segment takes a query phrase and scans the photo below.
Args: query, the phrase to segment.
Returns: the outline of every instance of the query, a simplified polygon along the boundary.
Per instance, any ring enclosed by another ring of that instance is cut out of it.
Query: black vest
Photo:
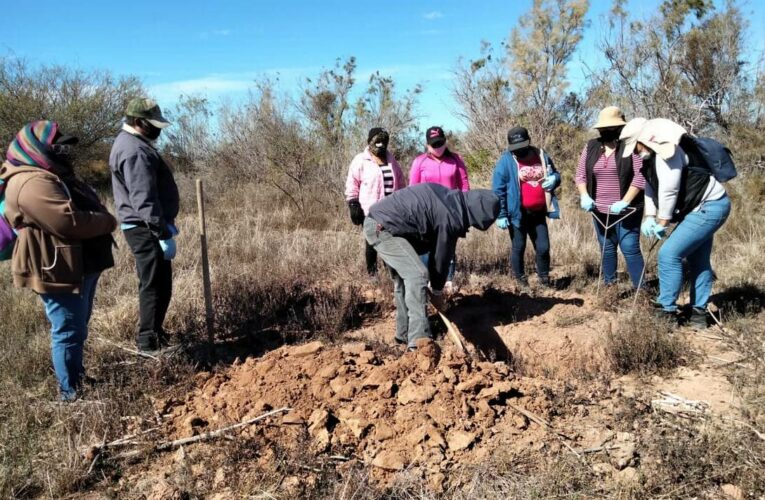
[[[601,156],[605,154],[605,148],[600,139],[592,139],[587,143],[586,164],[586,185],[587,191],[592,199],[596,199],[597,188],[597,184],[594,172],[594,165]],[[616,163],[620,187],[620,195],[623,197],[630,188],[634,175],[634,169],[632,159],[632,155],[626,158],[621,157],[626,143],[619,140],[615,153]],[[641,210],[644,204],[644,193],[642,190],[633,200],[630,206]]]
[[[680,222],[700,204],[710,182],[710,170],[690,165],[683,168],[681,179],[680,188],[677,197],[675,208],[671,222]],[[641,173],[658,197],[658,188],[659,186],[654,157],[649,160],[644,162]],[[682,151],[679,147],[677,151]]]

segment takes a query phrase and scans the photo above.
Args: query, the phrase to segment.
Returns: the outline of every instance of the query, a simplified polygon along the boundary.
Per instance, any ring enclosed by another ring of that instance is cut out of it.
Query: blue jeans
[[[453,281],[456,269],[456,251],[454,256],[450,262],[446,281]],[[429,264],[429,254],[420,254],[420,258],[425,267],[428,268]]]
[[[725,222],[731,210],[731,202],[725,195],[722,199],[704,202],[700,209],[687,215],[684,220],[677,225],[662,246],[658,254],[658,271],[660,288],[658,302],[665,311],[673,312],[677,310],[677,300],[682,287],[683,277],[683,259],[687,261],[690,286],[690,301],[693,308],[706,309],[712,287],[713,275],[710,260],[714,234]]]
[[[514,277],[518,279],[525,278],[524,258],[527,242],[527,237],[531,239],[536,253],[536,270],[539,278],[545,280],[549,278],[550,264],[550,246],[546,212],[538,212],[534,213],[522,212],[520,227],[511,225],[509,229],[512,243],[510,261]]]
[[[45,307],[46,315],[51,324],[51,351],[53,366],[58,382],[62,400],[75,400],[84,370],[82,361],[84,344],[88,335],[88,323],[92,312],[93,302],[99,274],[94,274],[86,277],[80,294],[70,293],[49,293],[40,295]]]
[[[624,219],[606,232],[604,226],[593,220],[600,249],[602,253],[602,270],[604,282],[609,285],[616,282],[618,261],[617,248],[620,248],[625,259],[628,271],[634,288],[638,287],[643,270],[644,262],[640,247],[640,227],[642,216],[640,212],[635,212]],[[623,215],[612,214],[608,215],[608,225],[619,219]],[[605,224],[607,222],[605,214],[595,213],[596,217]]]

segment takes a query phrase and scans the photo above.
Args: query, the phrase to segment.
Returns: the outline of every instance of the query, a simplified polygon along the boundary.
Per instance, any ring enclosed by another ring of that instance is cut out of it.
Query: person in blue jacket
[[[550,286],[550,248],[547,218],[559,218],[560,214],[557,200],[553,192],[560,184],[561,178],[554,166],[552,159],[540,148],[531,145],[528,130],[522,127],[514,127],[508,131],[508,148],[501,156],[494,170],[492,184],[492,188],[500,201],[500,212],[496,223],[499,228],[509,230],[512,246],[510,261],[514,278],[524,287],[528,286],[528,280],[525,273],[524,260],[527,238],[531,239],[536,252],[536,269],[540,285]]]

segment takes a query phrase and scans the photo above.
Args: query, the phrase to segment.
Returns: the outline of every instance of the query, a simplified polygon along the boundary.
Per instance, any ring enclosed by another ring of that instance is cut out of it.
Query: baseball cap
[[[529,133],[527,129],[523,127],[514,127],[509,130],[507,135],[508,143],[508,150],[512,152],[521,149],[528,147],[530,144],[530,138]]]
[[[446,137],[444,132],[442,128],[438,126],[434,126],[427,129],[426,134],[426,143],[431,146],[436,147],[441,147],[446,141]]]
[[[161,129],[170,125],[170,122],[162,115],[160,107],[154,100],[148,98],[140,97],[131,100],[128,104],[125,116],[145,119],[154,126]]]

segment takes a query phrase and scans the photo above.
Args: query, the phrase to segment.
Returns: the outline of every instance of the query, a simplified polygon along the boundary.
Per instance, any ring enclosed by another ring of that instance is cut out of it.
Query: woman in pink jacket
[[[426,152],[416,157],[411,165],[409,186],[424,183],[432,183],[439,184],[450,189],[458,189],[464,192],[470,189],[467,170],[463,160],[459,155],[449,150],[444,130],[440,127],[434,126],[426,130]],[[453,259],[450,266],[445,289],[451,290],[453,278],[455,273],[455,260]],[[422,259],[427,266],[428,256],[423,254]]]
[[[376,127],[369,131],[366,149],[355,156],[350,165],[346,183],[345,195],[349,208],[352,222],[357,225],[361,225],[371,206],[386,196],[404,187],[404,180],[402,171],[393,154],[388,151],[389,133],[382,128]],[[367,271],[371,278],[377,275],[377,252],[366,242],[365,253]]]

